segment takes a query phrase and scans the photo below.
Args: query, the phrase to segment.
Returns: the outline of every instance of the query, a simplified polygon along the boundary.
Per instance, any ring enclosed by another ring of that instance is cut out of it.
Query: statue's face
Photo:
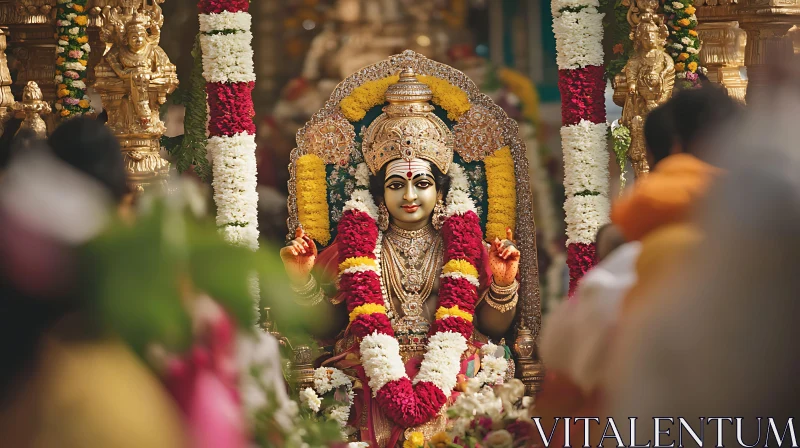
[[[645,40],[645,47],[647,50],[651,50],[659,48],[659,44],[660,38],[658,30],[651,29],[647,33]]]
[[[128,34],[128,45],[133,51],[137,51],[145,47],[147,40],[147,35],[145,31],[137,28],[132,30]]]
[[[414,159],[409,162],[401,159],[397,159],[387,164],[384,186],[384,201],[394,224],[406,230],[414,230],[422,228],[427,225],[437,201],[437,190],[430,162],[420,159]]]

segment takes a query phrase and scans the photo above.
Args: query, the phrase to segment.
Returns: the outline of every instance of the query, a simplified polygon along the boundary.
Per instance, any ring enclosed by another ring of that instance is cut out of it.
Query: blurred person
[[[686,224],[693,209],[702,198],[711,182],[722,172],[693,154],[704,150],[705,138],[736,115],[738,108],[724,91],[713,86],[678,92],[672,99],[654,111],[646,125],[646,138],[655,163],[653,172],[641,179],[613,206],[611,219],[613,223],[599,230],[597,237],[598,264],[583,277],[572,300],[555,309],[544,322],[541,343],[541,355],[551,374],[546,378],[537,405],[544,415],[555,416],[593,415],[602,407],[604,390],[601,381],[607,367],[607,357],[614,340],[614,333],[634,304],[641,301],[654,276],[673,267],[682,249],[698,243],[703,236],[690,224]],[[574,428],[576,438],[583,436],[583,428],[579,425]]]
[[[706,86],[698,89],[680,91],[666,103],[666,111],[672,110],[672,122],[674,126],[671,154],[658,162],[650,174],[637,181],[633,188],[613,205],[611,219],[627,241],[638,241],[642,243],[641,251],[636,260],[637,281],[628,293],[622,304],[624,310],[630,310],[642,295],[641,289],[648,287],[649,277],[675,264],[675,257],[684,247],[699,243],[702,236],[693,225],[686,223],[699,202],[704,198],[709,184],[724,172],[707,161],[708,138],[714,134],[718,128],[736,117],[740,110],[739,105],[717,86]]]
[[[800,311],[800,278],[796,275],[798,264],[800,213],[800,156],[796,148],[800,132],[795,120],[800,110],[800,89],[774,88],[769,102],[752,106],[747,116],[730,125],[713,147],[714,162],[728,173],[717,181],[704,203],[695,225],[705,237],[694,247],[686,248],[672,269],[655,278],[644,305],[620,327],[605,381],[608,392],[608,414],[626,420],[630,416],[641,417],[637,433],[645,436],[638,442],[645,443],[654,433],[652,417],[684,417],[697,432],[699,417],[743,417],[742,443],[736,440],[737,430],[733,422],[722,421],[723,440],[718,443],[716,423],[705,424],[705,444],[719,446],[779,446],[766,419],[772,417],[781,435],[789,417],[796,417],[800,393],[796,377],[800,367],[800,355],[795,342],[798,337],[796,317]],[[786,432],[783,447],[795,440]],[[674,431],[670,437],[661,438],[667,445],[676,435]],[[759,429],[757,416],[764,419]]]
[[[50,137],[51,145],[26,135],[18,135],[10,163],[0,186],[0,356],[4,367],[0,376],[0,432],[8,446],[42,447],[127,446],[175,447],[183,444],[179,416],[158,381],[123,343],[112,337],[104,337],[84,314],[86,285],[82,283],[79,249],[105,228],[116,206],[127,194],[124,165],[117,140],[103,124],[85,117],[65,121]]]

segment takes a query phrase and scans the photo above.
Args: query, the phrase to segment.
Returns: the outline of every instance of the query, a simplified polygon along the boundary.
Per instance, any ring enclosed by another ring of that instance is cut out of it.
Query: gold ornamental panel
[[[456,150],[465,162],[480,161],[505,145],[503,135],[502,126],[487,109],[477,105],[471,107],[469,111],[465,113],[454,127]]]
[[[298,131],[297,140],[299,150],[304,154],[314,154],[318,156],[327,164],[346,165],[354,149],[355,131],[353,127],[339,112],[316,121],[312,120],[308,125]]]

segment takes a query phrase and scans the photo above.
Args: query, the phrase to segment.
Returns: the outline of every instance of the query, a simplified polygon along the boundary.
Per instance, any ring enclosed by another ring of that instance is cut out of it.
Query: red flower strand
[[[587,244],[583,243],[573,243],[568,246],[567,261],[570,273],[569,296],[572,297],[578,285],[579,281],[583,276],[587,272],[596,264],[596,243]]]
[[[225,11],[230,12],[248,12],[250,3],[250,0],[200,0],[198,3],[198,7],[201,13],[207,14],[216,13],[220,13]]]
[[[206,87],[210,118],[208,127],[210,136],[231,136],[243,133],[255,135],[256,129],[253,119],[255,115],[254,106],[252,100],[252,93],[254,86],[254,82],[238,82],[236,83],[207,83]]]
[[[582,118],[596,124],[606,122],[605,99],[605,91],[604,66],[587,66],[579,69],[565,70],[559,70],[559,79],[558,84],[561,95],[562,109],[562,125],[567,126],[579,123]]]

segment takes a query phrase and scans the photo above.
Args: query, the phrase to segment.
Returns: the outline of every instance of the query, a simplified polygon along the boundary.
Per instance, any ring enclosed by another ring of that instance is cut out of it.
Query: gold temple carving
[[[167,95],[175,90],[178,84],[176,69],[159,44],[163,17],[158,2],[148,5],[140,0],[121,0],[121,6],[104,7],[101,14],[103,26],[100,31],[101,40],[110,46],[96,67],[94,87],[101,95],[103,107],[108,113],[108,126],[120,140],[131,185],[135,191],[143,191],[146,186],[161,183],[166,180],[170,164],[160,156],[160,138],[166,130],[165,124],[159,117],[160,106],[166,102]]]
[[[628,16],[632,29],[631,38],[634,42],[634,55],[629,59],[621,73],[615,77],[613,99],[616,104],[623,107],[620,123],[629,129],[631,134],[631,141],[628,154],[637,177],[649,173],[644,136],[644,122],[649,112],[668,100],[671,96],[675,81],[675,70],[673,60],[665,50],[665,44],[668,32],[662,18],[654,13],[658,3],[648,0],[641,0],[632,4]]]

